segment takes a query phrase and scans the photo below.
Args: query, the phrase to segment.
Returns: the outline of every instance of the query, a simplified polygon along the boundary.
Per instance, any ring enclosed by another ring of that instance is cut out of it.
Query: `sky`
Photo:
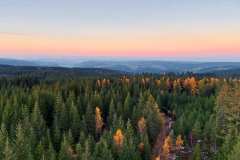
[[[0,2],[0,57],[22,58],[53,57],[117,57],[147,58],[152,57],[168,59],[178,59],[235,60],[240,61],[240,0],[119,0],[29,0],[5,0]]]

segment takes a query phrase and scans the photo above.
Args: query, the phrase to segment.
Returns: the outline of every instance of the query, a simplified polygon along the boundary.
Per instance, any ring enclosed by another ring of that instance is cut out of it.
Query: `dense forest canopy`
[[[110,74],[85,76],[74,73],[70,75],[62,74],[59,70],[57,74],[35,73],[0,77],[0,121],[1,125],[0,140],[0,159],[9,160],[57,160],[130,160],[171,159],[171,158],[196,160],[201,159],[237,160],[240,153],[240,99],[239,80],[231,78],[222,78],[194,75],[189,76],[185,75],[124,75]]]

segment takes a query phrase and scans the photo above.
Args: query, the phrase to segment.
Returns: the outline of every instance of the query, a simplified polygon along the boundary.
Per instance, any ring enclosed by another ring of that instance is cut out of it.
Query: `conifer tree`
[[[130,121],[128,121],[127,124],[125,136],[125,140],[123,141],[123,145],[122,150],[119,155],[119,159],[122,160],[127,160],[129,159],[136,160],[140,159],[140,154],[138,150],[136,143],[135,145],[135,140],[133,128],[132,127]]]
[[[80,160],[82,159],[82,155],[84,151],[83,145],[81,143],[77,143],[76,146],[76,151],[77,159]],[[83,142],[83,144],[84,144],[84,143]]]
[[[4,125],[2,123],[0,130],[0,159],[4,159],[4,155],[3,155],[5,147],[5,143],[7,138],[7,132]]]
[[[191,160],[201,160],[201,151],[200,146],[201,145],[197,144],[196,145],[194,148],[194,150]]]
[[[148,135],[145,133],[143,137],[142,141],[144,145],[144,151],[143,158],[144,160],[148,160],[151,159],[151,144],[150,146]]]
[[[42,160],[41,159],[46,157],[47,156],[45,150],[45,149],[41,141],[40,141],[36,147],[34,151],[34,159],[38,160]]]
[[[78,139],[81,127],[80,124],[81,126],[81,121],[78,110],[77,109],[76,105],[72,102],[70,110],[71,124],[71,129],[73,136],[75,140]]]
[[[194,138],[199,138],[197,139],[201,138],[201,132],[202,134],[201,125],[198,119],[197,119],[194,125],[192,131],[192,135],[193,133]]]
[[[31,121],[34,132],[34,135],[35,133],[37,139],[42,139],[40,138],[44,135],[45,129],[45,122],[40,112],[39,106],[37,101],[36,103],[35,101],[35,105],[31,116]]]
[[[228,156],[228,160],[238,160],[240,156],[240,141],[239,136],[235,145],[234,145],[232,150]]]
[[[128,93],[126,98],[125,99],[123,109],[124,115],[123,113],[124,117],[124,120],[127,120],[130,116],[131,106],[132,108],[131,103],[131,98],[130,93]]]
[[[151,142],[153,142],[159,133],[162,125],[163,123],[162,115],[160,114],[159,107],[156,103],[152,95],[149,95],[146,105],[145,116],[147,120],[148,132],[150,139]]]
[[[87,139],[84,144],[84,152],[82,153],[81,160],[93,160],[91,152],[89,139]]]
[[[47,159],[52,160],[56,160],[56,153],[51,142],[49,142],[48,149],[46,155],[47,155]]]
[[[114,115],[117,114],[116,111],[114,103],[114,101],[112,98],[111,100],[109,108],[108,119],[108,124],[110,127],[113,123]]]
[[[58,159],[61,160],[71,160],[71,147],[68,141],[66,136],[64,136],[61,144],[61,150],[60,148]]]
[[[17,125],[16,134],[16,138],[14,150],[16,158],[17,159],[21,160],[22,159],[26,159],[24,158],[28,157],[30,151],[31,153],[30,147],[31,149],[31,147],[26,138],[21,124],[20,123]]]
[[[60,150],[61,142],[62,135],[60,130],[58,126],[57,119],[55,118],[53,127],[52,132],[52,139],[51,137],[53,144],[53,146],[56,151],[59,151]]]
[[[91,133],[89,134],[94,135],[95,133],[95,115],[93,109],[90,104],[88,104],[86,112],[85,116],[86,115],[85,119],[86,118],[87,129],[88,133]]]
[[[8,138],[7,138],[5,143],[5,147],[3,153],[4,160],[14,160],[15,158],[14,152]]]
[[[113,157],[111,151],[108,147],[106,141],[103,139],[101,139],[100,142],[97,143],[95,147],[95,149],[93,155],[93,159],[96,160],[113,160]]]

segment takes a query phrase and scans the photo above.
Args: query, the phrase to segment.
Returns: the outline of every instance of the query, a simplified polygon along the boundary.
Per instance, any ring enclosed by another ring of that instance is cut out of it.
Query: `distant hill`
[[[184,62],[164,61],[85,61],[74,66],[77,67],[83,67],[100,68],[104,68],[116,70],[126,71],[136,73],[141,73],[145,72],[150,73],[166,73],[170,72],[177,73],[187,72],[200,73],[215,73],[213,72],[232,70],[240,68],[240,62]]]
[[[16,66],[4,65],[0,65],[0,75],[1,77],[6,76],[25,75],[32,74],[36,74],[40,76],[48,74],[48,75],[65,76],[77,75],[82,76],[102,76],[107,75],[105,76],[112,75],[116,75],[123,74],[123,72],[111,70],[109,69],[88,68],[72,68],[54,67],[50,67],[32,66]]]
[[[12,59],[0,58],[0,65],[4,65],[17,66],[42,66],[55,67],[59,67],[62,65],[60,65],[54,61],[38,60],[30,60],[16,59]]]
[[[3,65],[19,66],[38,66],[39,64],[35,62],[25,60],[11,59],[0,58],[0,64]]]
[[[3,59],[0,58],[0,65],[20,66],[25,67],[23,66],[42,67],[48,67],[52,68],[57,67],[64,68],[62,67],[73,68],[81,68],[102,69],[114,71],[113,70],[124,72],[135,73],[160,73],[158,74],[165,73],[184,73],[188,72],[197,73],[219,73],[217,74],[230,72],[232,73],[239,72],[240,68],[240,62],[183,62],[171,61],[149,60],[135,60],[137,61],[132,60],[126,61],[128,60],[118,60],[120,61],[112,60],[105,61],[103,60],[95,60],[90,61],[81,59],[82,60],[76,60],[78,59],[72,61],[68,60],[42,60],[36,61],[38,60],[31,61],[25,60]],[[43,70],[45,68],[40,68]]]

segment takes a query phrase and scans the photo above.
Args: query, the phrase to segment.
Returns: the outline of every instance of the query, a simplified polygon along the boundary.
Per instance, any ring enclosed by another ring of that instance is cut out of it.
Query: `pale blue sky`
[[[4,0],[0,2],[0,32],[36,34],[74,34],[90,32],[109,32],[140,30],[144,31],[153,29],[153,30],[161,32],[165,31],[160,29],[169,27],[169,30],[189,30],[191,26],[198,30],[213,30],[221,28],[222,29],[229,27],[240,27],[240,0],[119,0],[50,0]]]

